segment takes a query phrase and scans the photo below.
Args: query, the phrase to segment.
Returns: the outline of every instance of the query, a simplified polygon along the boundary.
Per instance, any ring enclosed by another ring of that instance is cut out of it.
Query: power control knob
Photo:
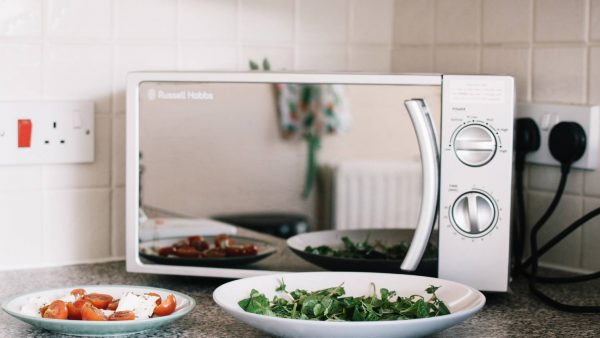
[[[496,152],[497,143],[494,134],[485,126],[477,124],[474,124],[465,126],[458,130],[454,139],[454,147],[455,153],[459,160],[463,163],[470,166],[477,167],[487,164],[494,156]]]
[[[480,237],[491,231],[496,220],[496,209],[495,204],[491,198],[485,194],[477,191],[470,191],[460,196],[454,203],[451,209],[451,216],[454,227],[462,234],[469,237]]]

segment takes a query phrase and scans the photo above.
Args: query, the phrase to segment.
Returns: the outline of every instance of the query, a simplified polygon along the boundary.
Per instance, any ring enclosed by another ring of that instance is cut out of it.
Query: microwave
[[[513,125],[515,98],[513,77],[488,75],[401,74],[394,75],[263,72],[136,72],[128,74],[126,130],[126,267],[129,272],[230,278],[239,278],[285,271],[309,271],[322,269],[291,252],[288,241],[234,221],[258,215],[296,215],[297,232],[314,234],[362,230],[368,237],[378,229],[410,229],[409,248],[395,273],[416,273],[430,242],[435,242],[436,277],[464,283],[480,290],[504,292],[508,290],[510,257],[510,226]],[[266,257],[234,257],[223,260],[222,248],[210,249],[188,257],[178,247],[190,245],[185,238],[197,235],[204,237],[241,238],[271,245]]]

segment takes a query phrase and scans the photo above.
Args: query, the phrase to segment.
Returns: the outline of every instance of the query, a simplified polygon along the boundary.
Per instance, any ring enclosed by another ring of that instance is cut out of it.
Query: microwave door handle
[[[413,99],[405,101],[405,105],[409,114],[416,133],[420,151],[423,177],[422,186],[423,193],[422,198],[417,225],[408,251],[400,267],[404,271],[415,271],[420,262],[425,251],[436,219],[438,204],[439,182],[439,153],[435,128],[430,114],[428,108],[424,99]]]

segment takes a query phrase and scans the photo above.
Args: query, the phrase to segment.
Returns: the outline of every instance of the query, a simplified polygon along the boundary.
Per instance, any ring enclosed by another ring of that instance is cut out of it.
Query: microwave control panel
[[[439,240],[439,277],[460,282],[485,291],[508,291],[510,256],[510,220],[512,169],[512,148],[515,99],[513,78],[506,76],[457,76],[444,75],[442,87],[442,109],[440,151],[441,162],[440,179]]]

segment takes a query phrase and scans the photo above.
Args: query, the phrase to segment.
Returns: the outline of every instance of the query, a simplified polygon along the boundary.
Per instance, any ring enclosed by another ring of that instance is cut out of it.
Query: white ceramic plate
[[[241,279],[224,284],[214,291],[213,298],[219,306],[236,318],[260,330],[272,335],[283,337],[325,337],[332,338],[369,337],[373,338],[394,337],[415,337],[426,336],[458,324],[478,312],[486,302],[482,293],[468,286],[455,282],[434,278],[407,275],[357,272],[308,272],[300,273],[279,274]],[[314,291],[343,284],[348,296],[363,296],[369,294],[369,284],[374,283],[377,289],[384,288],[396,291],[399,296],[422,295],[428,298],[425,289],[430,285],[441,286],[436,294],[450,308],[451,314],[437,317],[407,320],[368,322],[345,322],[301,320],[272,317],[245,312],[238,304],[239,301],[248,297],[252,289],[256,289],[272,299],[282,277],[289,291],[300,289]]]
[[[87,285],[41,291],[18,296],[8,301],[2,305],[3,310],[12,316],[34,326],[58,333],[69,335],[88,336],[100,336],[129,334],[153,329],[170,323],[189,313],[195,306],[194,299],[184,294],[169,290],[151,287],[120,285]],[[170,294],[175,296],[177,306],[175,312],[167,316],[140,320],[95,322],[88,321],[46,319],[21,313],[22,306],[28,303],[29,299],[40,296],[51,300],[60,298],[66,295],[75,288],[84,288],[89,294],[94,292],[108,294],[118,299],[124,292],[132,292],[140,294],[151,292],[157,293],[163,298]]]

